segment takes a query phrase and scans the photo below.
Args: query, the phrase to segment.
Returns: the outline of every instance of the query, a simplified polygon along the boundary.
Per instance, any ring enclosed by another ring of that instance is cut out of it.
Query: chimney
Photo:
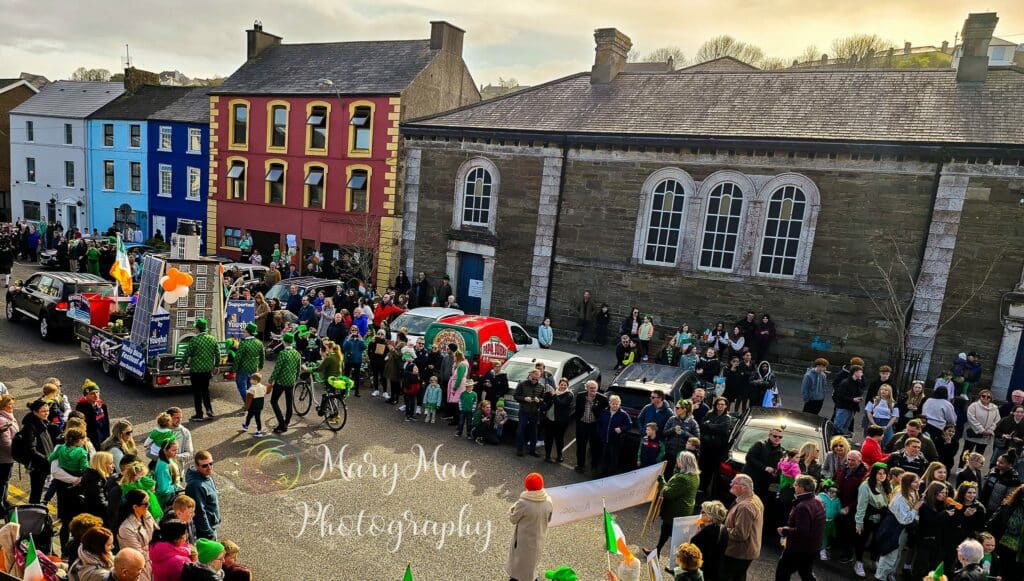
[[[943,53],[947,53],[949,44],[948,41],[942,41],[940,51]]]
[[[822,65],[827,65],[828,63],[829,58],[827,54],[822,54],[820,61]]]
[[[247,60],[253,60],[270,47],[280,45],[282,38],[278,36],[264,32],[261,21],[258,20],[253,23],[253,28],[247,31]]]
[[[988,49],[998,18],[996,12],[988,13],[971,13],[965,22],[962,31],[962,50],[957,69],[957,82],[984,82],[987,73],[989,60]]]
[[[907,56],[911,55],[911,43],[909,42],[905,42],[904,45],[903,54]]]
[[[160,79],[158,74],[133,67],[128,67],[124,69],[124,78],[123,82],[126,93],[136,93],[139,89],[145,85],[160,85]]]
[[[595,63],[591,73],[591,84],[598,84],[609,83],[625,68],[628,53],[632,46],[630,38],[614,28],[603,28],[595,30],[594,36],[596,45]]]
[[[461,56],[463,47],[463,39],[465,31],[445,21],[430,21],[431,29],[430,48],[433,50],[443,50]]]

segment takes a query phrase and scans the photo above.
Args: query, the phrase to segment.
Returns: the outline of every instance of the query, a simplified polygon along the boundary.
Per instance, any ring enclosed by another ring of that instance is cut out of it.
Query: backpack
[[[25,428],[15,433],[12,439],[11,446],[11,455],[14,461],[29,467],[32,459],[31,452],[31,447],[30,436],[25,433]]]

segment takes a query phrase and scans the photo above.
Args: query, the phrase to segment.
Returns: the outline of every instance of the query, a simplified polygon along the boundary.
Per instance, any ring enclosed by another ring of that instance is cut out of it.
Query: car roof
[[[461,310],[442,307],[434,307],[419,307],[408,310],[406,313],[434,319],[439,319],[442,317],[463,315],[465,313]]]
[[[465,315],[465,314],[448,318],[443,321],[443,324],[448,325],[460,326],[475,329],[481,329],[493,325],[506,325],[506,320],[494,317],[475,315]]]
[[[256,265],[249,263],[239,262],[225,263],[224,267],[226,271],[234,268],[238,268],[240,270],[269,270],[269,267],[261,265]]]
[[[276,284],[289,286],[294,284],[300,287],[321,286],[333,285],[334,286],[343,285],[342,281],[335,279],[325,279],[317,277],[306,276],[304,277],[296,277],[282,280]]]
[[[555,366],[560,368],[569,360],[580,356],[570,353],[556,350],[533,348],[526,348],[515,353],[508,361],[526,361],[533,362],[538,361]]]
[[[638,387],[642,385],[651,385],[650,389],[656,389],[664,385],[672,386],[685,375],[686,371],[678,367],[644,362],[638,362],[629,365],[618,374],[612,381],[612,385],[627,385],[631,387]]]
[[[797,428],[797,431],[811,433],[825,430],[826,419],[814,414],[778,408],[750,408],[743,423],[746,426],[768,429],[782,425],[787,429]]]
[[[38,272],[32,274],[40,274],[50,276],[63,282],[80,283],[104,283],[113,284],[112,282],[95,275],[87,273],[82,273],[55,271],[48,271],[44,272]]]

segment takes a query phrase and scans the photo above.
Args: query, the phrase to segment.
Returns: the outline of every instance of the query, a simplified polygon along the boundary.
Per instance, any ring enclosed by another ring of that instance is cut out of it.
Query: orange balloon
[[[189,287],[193,284],[194,280],[192,276],[192,275],[185,273],[183,275],[183,279],[182,284],[185,286]]]
[[[169,292],[174,290],[178,285],[173,278],[169,278],[163,282],[162,286],[164,290]]]

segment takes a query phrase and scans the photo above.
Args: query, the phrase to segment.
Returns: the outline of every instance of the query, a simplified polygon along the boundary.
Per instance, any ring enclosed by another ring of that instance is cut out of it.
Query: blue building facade
[[[209,99],[205,88],[194,88],[186,95],[166,108],[151,115],[148,121],[148,165],[146,169],[150,231],[146,234],[147,239],[158,234],[167,242],[169,234],[175,232],[180,222],[191,221],[201,234],[206,223],[209,174]],[[201,250],[205,252],[205,236],[201,236]]]
[[[136,91],[124,94],[89,116],[87,125],[88,139],[87,161],[90,216],[90,227],[104,233],[111,229],[123,234],[126,240],[140,242],[150,239],[151,231],[149,208],[149,116],[163,109],[186,95],[192,89],[177,87],[143,86]]]

